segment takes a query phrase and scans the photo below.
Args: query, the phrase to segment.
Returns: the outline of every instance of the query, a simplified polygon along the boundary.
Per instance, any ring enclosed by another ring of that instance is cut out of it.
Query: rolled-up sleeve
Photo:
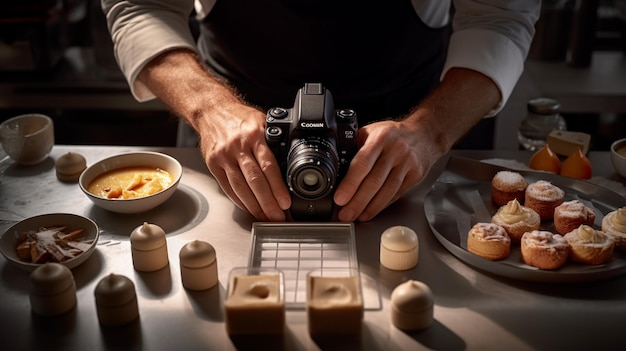
[[[456,67],[468,68],[480,72],[493,80],[501,92],[501,101],[487,116],[493,116],[500,111],[510,96],[524,68],[524,62],[527,56],[535,30],[534,25],[539,16],[541,4],[539,0],[479,1],[455,0],[455,14],[453,20],[453,31],[449,45],[448,53],[442,76],[451,68]]]
[[[120,68],[129,83],[133,96],[139,101],[146,101],[154,98],[154,94],[144,85],[136,79],[140,71],[148,62],[161,53],[174,48],[188,48],[196,51],[196,46],[189,25],[189,18],[194,7],[194,0],[102,0],[101,4],[107,20],[108,27],[112,38],[115,57]]]

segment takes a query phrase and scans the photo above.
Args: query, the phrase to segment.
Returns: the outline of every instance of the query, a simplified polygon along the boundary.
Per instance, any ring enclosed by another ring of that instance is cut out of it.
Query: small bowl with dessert
[[[95,249],[99,235],[99,229],[96,223],[90,219],[79,215],[66,213],[56,213],[52,214],[46,214],[30,217],[16,223],[7,229],[0,238],[0,251],[9,263],[29,272],[47,263],[52,262],[60,263],[71,269],[75,268],[89,258]]]
[[[159,152],[142,151],[125,153],[106,158],[90,166],[80,175],[79,186],[88,198],[96,205],[106,210],[119,213],[141,213],[152,209],[162,204],[174,194],[182,176],[183,170],[181,165],[175,158]]]
[[[626,138],[622,138],[612,143],[610,151],[610,156],[612,164],[615,169],[621,176],[626,178]]]

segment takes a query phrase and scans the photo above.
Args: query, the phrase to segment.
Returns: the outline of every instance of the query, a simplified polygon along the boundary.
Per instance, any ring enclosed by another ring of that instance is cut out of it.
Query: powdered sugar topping
[[[529,195],[536,199],[544,201],[556,201],[563,198],[565,194],[563,190],[549,182],[544,180],[540,180],[530,184],[526,191]]]
[[[558,213],[559,216],[567,218],[578,218],[587,219],[592,212],[593,214],[593,210],[586,206],[578,200],[572,200],[563,203],[556,208],[555,209],[555,213]]]
[[[540,230],[533,230],[535,231],[528,232],[523,235],[522,239],[528,247],[543,247],[550,248],[565,247],[569,246],[566,240],[561,235],[552,233],[552,232]]]
[[[498,171],[493,178],[493,182],[502,186],[512,191],[522,191],[527,188],[527,183],[521,174],[516,172],[508,171]]]
[[[475,224],[470,231],[469,234],[482,241],[501,241],[506,242],[510,241],[510,239],[504,228],[502,226],[492,223],[481,222]]]

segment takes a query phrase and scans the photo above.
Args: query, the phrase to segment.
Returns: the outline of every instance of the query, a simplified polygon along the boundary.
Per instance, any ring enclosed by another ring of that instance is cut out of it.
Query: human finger
[[[224,176],[218,178],[218,181],[223,190],[230,199],[241,209],[251,214],[256,218],[260,220],[268,220],[268,218],[262,210],[254,194],[250,188],[246,179],[239,165],[239,164],[224,167],[221,171]]]
[[[290,208],[291,204],[291,197],[284,180],[278,163],[269,147],[266,144],[262,143],[255,148],[255,155],[261,169],[270,187],[270,191],[278,205],[282,210],[286,210]]]
[[[365,179],[374,167],[382,149],[375,147],[369,147],[365,143],[353,158],[346,174],[336,189],[334,196],[334,202],[339,206],[345,206],[355,195]]]
[[[397,200],[416,184],[418,183],[420,178],[413,175],[415,173],[405,167],[403,170],[394,169],[381,188],[358,216],[358,220],[363,222],[371,220],[386,208]]]
[[[284,213],[275,198],[269,183],[257,160],[251,155],[241,155],[239,162],[239,166],[245,180],[245,184],[231,184],[237,193],[235,186],[240,186],[238,195],[247,207],[253,207],[255,213],[259,212],[263,213],[265,217],[272,221],[284,221],[285,217]]]
[[[393,175],[393,166],[389,159],[384,157],[380,157],[375,162],[374,167],[366,174],[361,183],[352,197],[343,207],[338,214],[341,221],[354,221],[360,216],[379,192],[384,191],[382,198],[386,196],[390,198],[394,195],[399,187],[400,183],[398,180],[397,170]]]

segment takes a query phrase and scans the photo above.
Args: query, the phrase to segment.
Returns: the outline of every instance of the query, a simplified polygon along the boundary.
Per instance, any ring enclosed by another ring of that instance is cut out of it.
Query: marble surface
[[[42,213],[67,212],[90,217],[101,227],[101,237],[97,250],[84,264],[72,270],[77,286],[78,306],[68,314],[52,318],[44,318],[31,313],[28,297],[28,274],[10,265],[0,256],[0,350],[104,350],[115,349],[138,350],[225,350],[248,349],[307,350],[336,349],[367,350],[425,349],[452,350],[620,349],[626,345],[620,331],[626,322],[626,276],[587,284],[563,284],[529,283],[490,275],[468,266],[447,251],[432,234],[424,214],[423,199],[445,165],[442,160],[421,184],[370,222],[355,224],[356,247],[363,288],[373,293],[365,310],[361,335],[353,337],[314,339],[308,334],[306,310],[287,310],[287,327],[282,337],[232,338],[226,334],[223,309],[229,271],[248,264],[253,218],[237,209],[223,194],[209,172],[196,148],[146,148],[56,145],[47,161],[33,167],[17,167],[8,160],[0,161],[0,230],[21,219]],[[60,183],[54,174],[54,160],[70,150],[84,155],[90,164],[110,155],[138,149],[164,152],[176,158],[184,165],[184,173],[177,193],[160,207],[142,214],[124,215],[107,212],[94,206],[75,184]],[[124,274],[136,284],[140,319],[122,328],[103,328],[98,323],[93,291],[99,280],[109,273]],[[407,333],[395,328],[390,321],[390,295],[394,288],[409,279],[422,281],[430,287],[434,296],[434,324],[425,331]],[[188,242],[197,239],[205,240],[215,247],[220,281],[213,289],[197,292],[185,290],[181,284],[178,252]],[[132,267],[129,238],[131,231],[145,221],[160,225],[167,233],[169,265],[160,271],[149,273],[136,272]],[[418,234],[420,249],[418,266],[406,271],[390,271],[379,264],[380,234],[394,224],[408,226]],[[620,189],[626,182],[611,169],[607,153],[590,153],[595,177],[606,179],[609,188]],[[516,160],[524,164],[531,155],[520,151],[459,151],[454,154],[477,159]]]

